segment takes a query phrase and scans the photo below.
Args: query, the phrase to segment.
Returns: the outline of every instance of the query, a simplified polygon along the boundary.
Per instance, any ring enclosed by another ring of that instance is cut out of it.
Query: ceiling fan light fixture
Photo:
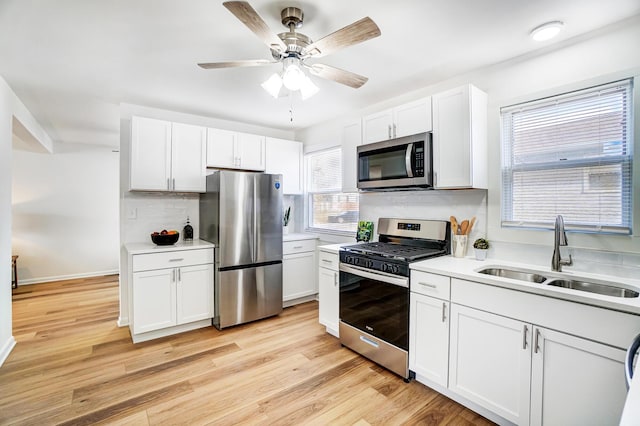
[[[279,74],[275,73],[268,77],[270,78],[261,84],[261,85],[269,94],[275,98],[278,98],[280,92],[282,87],[283,83],[282,79]]]
[[[306,76],[301,69],[298,64],[289,62],[291,63],[285,65],[285,69],[282,78],[283,83],[286,88],[292,91],[296,91],[300,89]]]
[[[545,41],[555,37],[559,34],[565,24],[561,21],[552,21],[543,24],[533,29],[530,33],[531,38],[536,41]]]
[[[302,100],[305,100],[309,98],[319,92],[319,88],[313,83],[309,77],[305,75],[302,84],[300,88],[301,96]]]

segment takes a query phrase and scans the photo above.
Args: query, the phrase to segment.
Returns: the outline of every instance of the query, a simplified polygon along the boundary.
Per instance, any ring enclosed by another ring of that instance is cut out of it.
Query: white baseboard
[[[19,278],[18,282],[19,286],[40,283],[57,281],[73,279],[86,278],[108,275],[118,274],[120,270],[114,269],[116,270],[100,271],[92,272],[76,274],[72,274],[56,276],[45,277],[24,279]]]
[[[0,366],[2,366],[14,347],[15,347],[16,342],[13,336],[11,336],[5,343],[0,350]]]

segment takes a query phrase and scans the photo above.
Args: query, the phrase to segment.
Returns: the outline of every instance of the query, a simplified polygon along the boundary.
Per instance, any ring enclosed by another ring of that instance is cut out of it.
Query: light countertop
[[[554,272],[548,267],[537,266],[496,259],[488,259],[484,261],[479,261],[474,258],[458,258],[451,256],[444,256],[412,263],[410,269],[426,272],[512,289],[580,303],[612,309],[633,314],[640,315],[640,297],[634,298],[627,298],[608,296],[577,290],[558,287],[483,274],[476,271],[486,268],[495,267],[509,267],[533,271],[549,278],[579,279],[584,281],[605,282],[611,282],[640,292],[640,280],[577,271],[573,271],[566,266],[563,272]]]
[[[289,234],[283,235],[283,241],[294,241],[307,240],[318,239],[318,236],[313,234],[305,233],[291,233]]]
[[[345,246],[357,244],[356,242],[345,242],[347,243],[342,243],[326,245],[318,246],[318,249],[322,251],[329,252],[334,254],[338,254],[340,248]]]
[[[189,250],[211,248],[215,248],[214,244],[206,241],[197,239],[190,242],[179,241],[175,244],[162,246],[156,245],[150,241],[142,243],[130,243],[124,245],[129,254],[139,254],[152,253],[165,252],[179,250]]]

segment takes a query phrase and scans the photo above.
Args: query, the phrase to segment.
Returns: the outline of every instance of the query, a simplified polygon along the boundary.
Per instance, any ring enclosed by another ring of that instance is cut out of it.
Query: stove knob
[[[372,268],[374,264],[375,263],[371,260],[370,259],[366,260],[365,266],[368,268]]]
[[[347,255],[345,256],[344,257],[344,262],[349,264],[352,263],[352,257],[348,255]]]

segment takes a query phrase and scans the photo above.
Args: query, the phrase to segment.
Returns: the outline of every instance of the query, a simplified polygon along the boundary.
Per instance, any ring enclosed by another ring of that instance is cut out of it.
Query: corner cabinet
[[[133,116],[131,124],[130,159],[130,190],[190,192],[204,192],[206,187],[205,170],[206,128],[202,127],[148,118]]]
[[[431,98],[427,97],[416,101],[404,104],[394,108],[378,112],[364,117],[362,121],[363,132],[362,139],[363,143],[366,144],[404,136],[407,136],[432,130],[432,109]]]
[[[487,157],[487,95],[472,85],[467,85],[437,94],[432,97],[433,115],[433,151],[434,185],[435,189],[484,188],[488,188]]]
[[[282,182],[283,194],[303,194],[303,178],[302,173],[303,169],[302,164],[303,152],[302,143],[295,141],[266,137],[266,149],[265,172],[272,174],[282,174],[283,178]]]
[[[184,331],[209,326],[214,315],[214,295],[213,248],[181,249],[158,252],[139,250],[130,255],[130,272],[129,276],[130,290],[130,327],[132,338],[135,343]]]
[[[325,250],[321,248],[319,252],[318,282],[319,300],[319,322],[326,327],[326,331],[334,336],[339,337],[339,271],[339,256],[337,252],[329,250]]]
[[[207,128],[206,145],[206,167],[214,168],[237,169],[257,171],[265,171],[265,137],[263,136],[231,131],[219,129]]]

